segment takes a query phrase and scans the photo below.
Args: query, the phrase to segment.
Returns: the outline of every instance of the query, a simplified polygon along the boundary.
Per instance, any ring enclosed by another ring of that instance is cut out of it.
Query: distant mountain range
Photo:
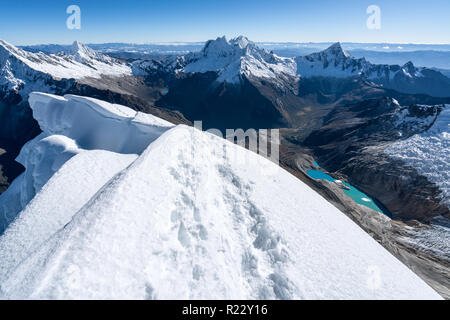
[[[116,92],[114,99],[124,100],[124,95],[136,97],[142,101],[134,105],[145,104],[154,111],[163,109],[181,112],[188,120],[203,119],[205,126],[218,128],[235,127],[247,128],[252,127],[307,127],[309,131],[320,124],[321,118],[337,103],[350,102],[358,97],[370,98],[388,94],[385,90],[396,90],[395,97],[401,102],[424,103],[441,102],[431,97],[446,97],[450,95],[450,79],[434,69],[416,67],[410,62],[403,65],[378,65],[370,63],[364,58],[354,58],[337,43],[322,51],[308,55],[291,58],[281,57],[241,36],[230,41],[222,37],[207,42],[201,51],[181,55],[123,61],[98,52],[78,42],[56,54],[32,53],[15,47],[5,42],[0,42],[0,98],[9,104],[18,104],[27,99],[27,95],[34,90],[60,94],[95,91],[97,96],[106,99],[110,92]],[[410,94],[425,94],[430,97],[414,97]],[[126,81],[113,80],[121,77],[131,77]],[[314,105],[318,105],[314,112],[306,111]]]
[[[297,63],[297,73],[301,76],[309,78],[314,77],[334,77],[339,78],[360,77],[377,85],[402,92],[416,94],[420,93],[435,96],[448,97],[450,94],[450,79],[446,77],[438,71],[428,68],[416,68],[412,62],[408,62],[402,66],[398,65],[378,65],[370,63],[364,58],[357,59],[351,56],[348,52],[344,51],[338,42],[324,51],[295,59]]]
[[[450,45],[430,45],[408,44],[379,44],[353,43],[343,42],[342,47],[356,58],[360,58],[364,57],[369,61],[375,64],[403,65],[409,61],[411,61],[417,66],[450,70]],[[134,44],[120,43],[88,44],[89,48],[117,57],[128,59],[148,58],[153,56],[164,55],[182,55],[191,52],[197,52],[202,50],[205,42],[181,43]],[[293,57],[307,55],[326,49],[334,43],[298,43],[256,42],[258,46],[272,51],[280,56],[287,57]],[[56,45],[50,44],[48,45],[20,46],[20,48],[32,52],[43,52],[47,54],[54,54],[65,51],[71,46],[69,45]]]
[[[416,68],[411,61],[403,65],[376,65],[369,62],[364,58],[357,59],[352,57],[348,52],[344,51],[339,43],[334,44],[324,51],[294,58],[282,58],[271,52],[261,48],[244,37],[239,37],[230,41],[222,38],[207,42],[204,48],[199,53],[190,53],[182,57],[183,63],[179,65],[185,73],[192,73],[219,72],[217,81],[224,81],[228,83],[237,83],[241,74],[258,78],[297,77],[334,77],[343,78],[359,76],[378,85],[408,93],[423,93],[435,96],[449,96],[450,80],[438,71],[427,68]],[[67,48],[57,47],[65,50],[55,54],[31,53],[13,46],[5,42],[0,42],[2,72],[3,76],[0,83],[3,87],[8,86],[9,91],[18,89],[26,80],[16,76],[23,68],[32,70],[28,75],[38,72],[49,75],[56,79],[98,77],[102,75],[122,75],[131,74],[131,68],[125,64],[104,54],[98,53],[90,48],[77,42]],[[25,87],[19,91],[24,92]]]
[[[217,82],[238,83],[240,75],[264,79],[274,79],[280,77],[297,78],[312,78],[316,77],[345,78],[357,77],[368,81],[385,88],[394,89],[401,92],[416,94],[428,94],[433,96],[446,97],[450,96],[450,79],[438,71],[430,68],[418,68],[410,61],[402,65],[380,65],[372,64],[364,58],[355,58],[342,49],[341,43],[337,43],[318,53],[292,58],[281,58],[272,52],[259,47],[244,37],[240,37],[228,41],[224,38],[220,38],[207,42],[204,48],[199,53],[191,53],[185,56],[184,65],[179,65],[178,71],[192,73],[218,72]]]

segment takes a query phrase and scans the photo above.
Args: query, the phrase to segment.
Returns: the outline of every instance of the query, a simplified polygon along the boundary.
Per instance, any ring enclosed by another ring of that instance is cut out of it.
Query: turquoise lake
[[[387,212],[379,207],[372,198],[346,182],[342,181],[340,182],[350,190],[343,189],[344,193],[351,197],[358,204],[362,205],[389,216]],[[311,178],[325,180],[333,182],[338,181],[320,170],[310,170],[306,172]],[[319,166],[316,161],[313,165]]]

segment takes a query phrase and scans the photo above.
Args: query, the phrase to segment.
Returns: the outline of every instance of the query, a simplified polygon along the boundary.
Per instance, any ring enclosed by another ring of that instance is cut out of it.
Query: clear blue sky
[[[175,0],[78,0],[1,0],[0,9],[0,38],[17,45],[48,43],[56,43],[67,44],[77,40],[88,43],[119,42],[149,43],[154,42],[191,41],[202,41],[224,35],[231,37],[242,34],[254,41],[307,42],[327,42],[331,41],[354,42],[436,43],[450,43],[450,0],[444,0],[301,0],[191,0],[187,1]],[[66,25],[66,8],[73,3],[80,6],[82,15],[81,30],[67,30]],[[373,3],[381,7],[381,30],[369,30],[366,26],[367,15],[366,8]]]

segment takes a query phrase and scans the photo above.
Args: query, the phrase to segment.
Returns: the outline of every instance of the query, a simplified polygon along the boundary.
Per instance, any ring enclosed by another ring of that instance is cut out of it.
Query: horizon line
[[[368,42],[346,41],[320,41],[316,42],[312,41],[299,42],[293,41],[253,41],[249,39],[252,42],[259,44],[328,44],[332,43],[351,44],[374,45],[381,45],[385,44],[398,45],[420,45],[443,46],[450,46],[450,43],[437,43],[415,42]],[[109,41],[101,42],[86,42],[78,41],[88,45],[115,44],[145,45],[183,45],[202,44],[206,42],[214,39],[207,39],[209,40],[197,41],[171,41],[163,42],[159,41],[153,42],[113,42]],[[71,45],[75,41],[68,43],[61,43],[55,42],[28,44],[18,44],[15,46],[27,46],[50,45]],[[9,42],[1,38],[0,39]]]

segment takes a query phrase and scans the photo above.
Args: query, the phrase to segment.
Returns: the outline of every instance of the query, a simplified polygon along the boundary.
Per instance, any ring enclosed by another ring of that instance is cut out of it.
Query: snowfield
[[[310,299],[440,299],[439,295],[341,212],[302,182],[266,159],[216,136],[182,125],[174,127],[151,116],[137,115],[124,107],[82,97],[33,94],[30,103],[41,127],[48,136],[64,136],[79,150],[55,172],[0,237],[0,298],[7,299]]]

